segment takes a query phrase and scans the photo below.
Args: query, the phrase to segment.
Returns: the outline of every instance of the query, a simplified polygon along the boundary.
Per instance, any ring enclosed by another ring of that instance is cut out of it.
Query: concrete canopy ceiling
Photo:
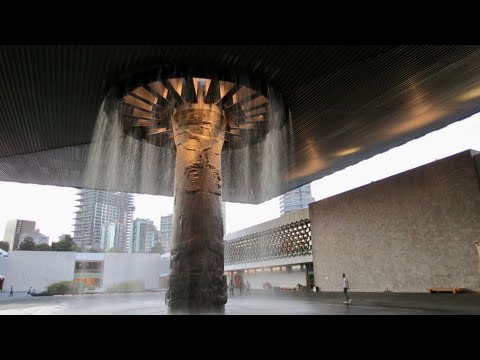
[[[239,71],[267,82],[282,96],[291,118],[291,145],[286,153],[278,155],[288,158],[280,175],[270,178],[269,191],[257,191],[254,180],[248,194],[238,190],[231,176],[224,176],[224,201],[258,203],[339,170],[480,111],[480,45],[298,46],[211,46],[111,45],[7,45],[0,48],[0,181],[5,181],[85,188],[84,173],[98,112],[107,91],[115,84],[140,71],[161,67],[194,73]],[[152,165],[149,174],[155,186],[141,187],[135,174],[116,184],[113,190],[173,196],[173,181],[164,169],[173,168],[174,157],[163,157],[159,153],[158,162]],[[223,163],[224,175],[234,164]],[[119,166],[117,176],[125,179],[125,172]],[[88,187],[105,188],[99,182]]]

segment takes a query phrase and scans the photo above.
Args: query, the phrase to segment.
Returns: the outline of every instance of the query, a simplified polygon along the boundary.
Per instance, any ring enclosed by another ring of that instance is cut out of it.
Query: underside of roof
[[[115,141],[111,147],[106,133],[100,139],[98,116],[104,98],[112,87],[127,83],[138,74],[161,70],[168,75],[180,76],[187,73],[198,76],[245,77],[250,81],[266,83],[279,94],[287,111],[283,128],[275,131],[262,143],[241,150],[224,151],[222,167],[223,177],[223,199],[227,201],[259,203],[478,112],[480,108],[480,46],[401,45],[373,46],[174,46],[149,45],[129,46],[84,45],[17,46],[0,46],[0,181],[9,181],[62,186],[95,188],[137,193],[173,195],[174,150],[153,146],[137,139]]]

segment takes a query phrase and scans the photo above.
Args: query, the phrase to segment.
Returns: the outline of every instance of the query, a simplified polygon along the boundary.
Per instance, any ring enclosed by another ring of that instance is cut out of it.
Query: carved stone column
[[[171,253],[169,288],[165,297],[170,313],[193,313],[206,312],[223,313],[227,298],[227,284],[224,272],[224,255],[221,184],[221,155],[226,127],[226,122],[222,109],[215,105],[199,103],[200,104],[184,104],[175,109],[172,124],[174,140],[177,151],[176,155],[173,234]]]

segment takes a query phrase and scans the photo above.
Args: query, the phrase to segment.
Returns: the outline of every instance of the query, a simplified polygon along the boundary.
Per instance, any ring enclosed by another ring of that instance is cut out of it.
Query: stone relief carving
[[[195,192],[201,189],[201,165],[198,163],[194,163],[185,168],[185,175],[186,179],[185,190],[187,192]]]
[[[221,171],[212,165],[210,172],[211,172],[210,176],[213,178],[211,182],[209,182],[209,192],[221,196],[221,190],[222,184],[221,175]],[[206,164],[208,165],[206,166],[210,165],[212,164]]]

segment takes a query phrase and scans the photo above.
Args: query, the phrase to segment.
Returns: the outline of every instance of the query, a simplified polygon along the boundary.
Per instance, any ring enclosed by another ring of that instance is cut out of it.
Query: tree
[[[7,252],[9,251],[10,244],[8,242],[4,241],[0,241],[0,249],[1,249]]]
[[[69,241],[73,240],[70,234],[64,234],[60,236],[59,235],[59,240],[60,238],[59,242],[64,240],[68,240]]]
[[[158,253],[163,254],[165,252],[161,243],[159,242],[158,242],[151,248],[150,253]]]
[[[19,250],[30,251],[35,251],[35,244],[32,237],[28,236],[29,237],[25,237],[23,241],[22,241],[20,245]]]
[[[107,250],[109,251],[107,252],[112,253],[120,253],[124,252],[119,248],[115,247],[113,247]]]
[[[70,235],[66,234],[61,236],[62,240],[55,242],[52,243],[52,251],[63,251],[80,252],[81,248],[77,245]]]
[[[41,243],[43,244],[39,244],[35,246],[35,250],[38,251],[51,251],[51,246],[49,244]]]

